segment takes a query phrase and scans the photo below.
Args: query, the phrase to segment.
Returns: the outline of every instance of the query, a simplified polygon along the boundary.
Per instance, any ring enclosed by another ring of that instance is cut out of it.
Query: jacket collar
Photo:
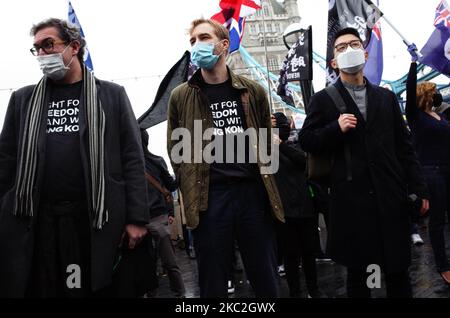
[[[239,90],[248,90],[248,86],[240,79],[238,75],[236,75],[227,65],[227,69],[229,76],[230,79],[231,77],[231,83],[233,87]],[[199,89],[203,86],[204,81],[201,74],[201,69],[198,69],[193,75],[189,81],[188,79],[188,85],[194,88]]]
[[[379,102],[379,94],[378,96],[379,90],[376,90],[378,86],[371,84],[366,78],[367,84],[367,98],[368,102],[367,109],[367,122],[366,127],[369,128],[371,127],[379,111],[380,106]]]

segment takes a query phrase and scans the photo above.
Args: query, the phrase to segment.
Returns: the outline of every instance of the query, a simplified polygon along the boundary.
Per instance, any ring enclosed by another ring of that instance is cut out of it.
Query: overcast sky
[[[113,80],[125,87],[131,100],[136,117],[145,112],[152,102],[161,78],[189,47],[186,30],[193,19],[203,16],[208,18],[217,11],[219,0],[154,0],[150,1],[134,0],[72,0],[72,4],[83,27],[93,62],[96,76],[105,80]],[[35,58],[29,52],[33,39],[29,35],[29,30],[33,24],[49,17],[67,18],[67,0],[11,0],[0,2],[0,27],[2,38],[0,53],[0,126],[1,128],[11,90],[27,85],[36,83],[42,75]],[[440,0],[380,0],[380,8],[388,19],[410,40],[421,49],[433,31],[434,11]],[[397,34],[382,20],[382,28],[385,66],[383,78],[391,80],[397,79],[405,74],[409,67],[409,55]],[[328,0],[298,0],[299,12],[304,26],[313,25],[314,50],[325,57]],[[165,123],[150,130],[150,149],[159,155],[165,153]],[[323,88],[325,75],[320,69],[315,69],[315,90]]]

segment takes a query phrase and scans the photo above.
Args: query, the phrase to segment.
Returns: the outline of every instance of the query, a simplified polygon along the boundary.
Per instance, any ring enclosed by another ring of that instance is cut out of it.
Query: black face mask
[[[283,124],[279,126],[278,125],[279,131],[279,136],[282,141],[287,141],[290,135],[290,126],[287,124]]]
[[[442,104],[443,100],[442,94],[438,93],[435,93],[433,96],[433,105],[434,107],[438,107]]]

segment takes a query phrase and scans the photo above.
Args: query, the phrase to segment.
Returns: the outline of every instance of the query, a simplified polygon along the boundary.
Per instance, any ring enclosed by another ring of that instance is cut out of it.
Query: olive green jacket
[[[175,88],[171,94],[168,107],[168,128],[167,133],[168,151],[175,174],[179,183],[183,199],[187,227],[192,229],[198,226],[200,213],[208,209],[208,201],[210,165],[203,160],[202,149],[211,142],[211,138],[202,141],[202,147],[194,147],[194,140],[203,140],[205,130],[214,127],[212,115],[205,94],[201,91],[200,70],[193,75],[191,79]],[[232,86],[241,91],[241,98],[247,124],[247,128],[267,128],[267,139],[265,145],[269,148],[262,153],[270,154],[271,148],[271,114],[265,90],[258,84],[244,77],[235,74],[229,70]],[[272,214],[279,220],[284,222],[284,212],[275,179],[273,174],[261,173],[262,179],[268,194],[272,209]],[[181,144],[178,137],[172,139],[172,132],[178,128],[185,128],[185,133],[189,132],[190,137],[183,136],[183,145],[190,145],[190,151],[180,150]],[[175,162],[172,152],[186,156],[191,163],[182,162]],[[255,139],[250,138],[251,147],[258,153],[259,133]],[[256,155],[259,167],[269,166],[271,163],[263,163],[259,155]],[[194,120],[198,129],[194,132]]]

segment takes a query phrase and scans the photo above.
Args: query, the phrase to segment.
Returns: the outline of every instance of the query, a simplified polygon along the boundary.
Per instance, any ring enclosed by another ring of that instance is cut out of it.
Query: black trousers
[[[87,206],[85,201],[78,201],[74,202],[65,201],[54,203],[42,203],[38,212],[35,230],[35,239],[33,261],[27,296],[32,297],[62,297],[66,298],[77,297],[86,297],[91,295],[90,280],[90,232]]]
[[[305,279],[308,291],[311,292],[317,289],[317,277],[315,257],[315,251],[317,236],[318,236],[316,219],[314,217],[310,218],[286,218],[286,222],[283,227],[284,229],[284,234],[282,237],[284,248],[284,262],[289,291],[291,298],[300,295],[300,276],[299,271],[300,259],[305,276]]]
[[[446,212],[449,220],[450,220],[450,167],[443,167],[425,166],[423,169],[430,195],[429,228],[430,241],[432,246],[435,259],[436,267],[438,272],[444,272],[450,270],[450,264],[446,253],[445,234],[445,224]]]
[[[193,232],[198,265],[200,292],[201,297],[227,298],[227,281],[229,277],[230,263],[232,262],[233,244],[235,238],[237,241],[247,276],[257,297],[268,297],[273,298],[278,296],[276,268],[276,248],[274,224],[269,208],[267,193],[261,181],[246,181],[234,183],[211,184],[208,199],[208,210],[201,212],[199,225]]]
[[[151,234],[147,234],[147,236],[131,251],[125,243],[121,248],[113,272],[113,285],[110,286],[110,290],[106,289],[103,293],[96,293],[95,297],[141,298],[146,293],[158,287],[158,280],[156,272],[156,256]]]
[[[412,298],[412,292],[409,274],[408,270],[396,273],[385,274],[387,298]],[[366,272],[366,269],[353,269],[347,268],[347,294],[349,298],[371,298],[371,289],[368,288],[367,283],[367,279],[370,274]]]

